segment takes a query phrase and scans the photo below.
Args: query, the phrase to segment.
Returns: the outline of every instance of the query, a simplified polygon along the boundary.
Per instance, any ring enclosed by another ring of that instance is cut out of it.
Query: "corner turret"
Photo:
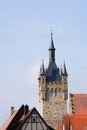
[[[66,68],[65,62],[64,61],[63,70],[61,66],[61,81],[63,85],[64,98],[66,101],[68,98],[68,83],[67,78],[68,74]]]
[[[39,103],[41,100],[45,100],[46,98],[46,75],[44,67],[44,61],[42,59],[42,63],[40,67],[40,72],[38,80],[39,80]]]
[[[64,75],[67,76],[68,76],[68,75],[67,71],[66,66],[64,61]]]
[[[40,67],[40,76],[43,75],[45,75],[44,63],[44,60],[42,58],[42,63]]]

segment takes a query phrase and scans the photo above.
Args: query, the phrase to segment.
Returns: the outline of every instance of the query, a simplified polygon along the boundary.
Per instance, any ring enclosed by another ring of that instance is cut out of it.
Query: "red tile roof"
[[[1,130],[6,130],[6,129],[9,125],[17,113],[19,111],[15,110],[17,111],[14,111],[12,115],[10,116],[9,117],[7,120],[0,129]]]
[[[79,115],[73,114],[75,115],[64,115],[63,120],[64,118],[64,124],[65,130],[71,130],[69,129],[76,130],[87,130],[87,115]]]
[[[87,94],[70,94],[70,97],[72,109],[73,114],[83,114],[83,115],[87,113]]]
[[[1,130],[6,130],[13,126],[14,124],[15,128],[19,123],[20,125],[20,122],[25,118],[24,111],[24,107],[26,106],[22,105],[19,110],[14,111],[12,115],[10,115],[6,122],[4,124],[0,129]],[[29,109],[28,114],[30,111]]]
[[[57,130],[62,130],[62,126],[63,127],[62,123],[59,123],[57,127]]]
[[[36,111],[41,118],[45,124],[47,126],[48,130],[53,130],[53,128],[52,128],[46,124],[46,123],[42,117],[41,117],[39,113],[36,109],[37,108],[34,108],[30,110],[26,109],[28,108],[27,104],[26,106],[22,105],[19,110],[14,111],[12,115],[11,115],[0,129],[1,130],[15,130],[20,129],[20,124],[21,126],[32,113],[34,111]]]

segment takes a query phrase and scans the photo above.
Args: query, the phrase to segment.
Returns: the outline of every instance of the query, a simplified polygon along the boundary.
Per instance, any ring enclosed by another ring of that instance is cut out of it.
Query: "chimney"
[[[11,116],[14,112],[14,107],[11,107]]]
[[[24,115],[26,116],[29,110],[29,106],[27,105],[25,105],[24,108]]]

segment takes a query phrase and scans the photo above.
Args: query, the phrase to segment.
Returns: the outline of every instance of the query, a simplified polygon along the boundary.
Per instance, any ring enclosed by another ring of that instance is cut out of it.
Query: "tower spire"
[[[65,62],[64,60],[64,75],[68,76],[66,75],[68,75],[67,72]]]
[[[61,67],[60,65],[60,71],[61,77],[63,74],[62,65]]]
[[[42,58],[42,63],[40,67],[40,75],[46,74],[45,73],[44,64],[44,60]]]
[[[51,40],[49,48],[49,62],[55,61],[55,49],[53,41],[53,34],[51,30]]]

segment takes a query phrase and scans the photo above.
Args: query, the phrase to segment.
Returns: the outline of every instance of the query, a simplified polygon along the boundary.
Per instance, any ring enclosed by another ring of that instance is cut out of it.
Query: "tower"
[[[42,63],[40,67],[40,72],[38,80],[39,84],[39,98],[41,113],[46,122],[55,129],[56,129],[56,125],[58,125],[58,123],[62,122],[62,115],[65,114],[66,114],[67,110],[67,103],[68,93],[67,76],[68,76],[65,63],[64,61],[64,66],[59,68],[57,66],[55,60],[55,50],[56,50],[54,46],[53,40],[53,36],[51,32],[51,40],[50,45],[48,51],[49,49],[49,64],[47,69],[44,68],[44,64],[43,60]]]

